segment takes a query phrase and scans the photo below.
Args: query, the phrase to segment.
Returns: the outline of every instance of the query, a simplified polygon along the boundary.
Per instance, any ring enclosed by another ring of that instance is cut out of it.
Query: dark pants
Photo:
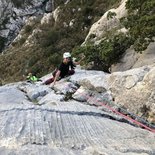
[[[47,85],[53,82],[57,72],[55,72],[54,74],[53,72],[53,77],[45,81],[44,83]],[[64,77],[72,75],[76,72],[73,70],[69,70],[67,75]],[[62,79],[62,77],[59,78]]]

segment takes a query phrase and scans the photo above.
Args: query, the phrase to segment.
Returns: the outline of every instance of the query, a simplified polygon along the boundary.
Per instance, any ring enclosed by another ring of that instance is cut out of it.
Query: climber
[[[42,81],[40,79],[35,76],[31,73],[28,73],[28,76],[25,78],[29,81],[27,82],[31,82]]]
[[[63,55],[63,60],[59,67],[56,69],[55,70],[52,74],[54,74],[52,75],[54,76],[43,83],[47,85],[48,84],[49,84],[53,82],[53,86],[55,85],[56,81],[61,79],[67,76],[72,75],[75,73],[74,69],[76,66],[77,65],[81,64],[79,63],[84,59],[84,55],[78,62],[75,62],[75,58],[74,57],[72,61],[71,54],[69,52],[65,52]]]

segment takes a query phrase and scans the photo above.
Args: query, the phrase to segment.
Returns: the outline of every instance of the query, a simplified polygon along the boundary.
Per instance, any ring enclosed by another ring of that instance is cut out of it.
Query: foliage
[[[11,0],[12,2],[15,6],[16,7],[18,8],[24,6],[23,4],[27,3],[27,4],[31,5],[31,0]]]
[[[49,57],[48,60],[51,64],[59,64],[60,63],[62,59],[61,55],[59,55],[56,53],[55,53]]]
[[[109,72],[109,67],[113,64],[117,62],[119,62],[118,61],[122,55],[126,50],[128,48],[129,48],[132,43],[132,40],[128,37],[123,34],[119,34],[114,36],[113,37],[113,38],[103,40],[100,44],[96,45],[89,45],[89,44],[85,46],[79,47],[75,49],[74,50],[74,55],[76,56],[80,54],[80,53],[84,53],[86,57],[85,62],[86,64],[92,61],[94,62],[94,69],[100,69],[104,71]]]
[[[129,34],[132,38],[134,41],[134,46],[135,50],[140,51],[142,51],[146,49],[150,42],[152,42],[155,35],[155,1],[153,0],[128,0],[126,4],[126,8],[128,9],[128,16],[124,18],[121,19],[121,20],[125,27],[129,30]]]
[[[22,6],[22,1],[20,0],[12,0],[12,1],[16,8],[17,7],[18,8]]]
[[[41,34],[40,46],[41,45],[43,47],[48,47],[52,44],[54,44],[60,39],[61,35],[60,31],[58,30],[52,29],[50,29],[44,33]]]
[[[26,40],[26,38],[22,37],[19,41],[19,46],[20,46],[24,44]]]
[[[25,33],[31,33],[33,29],[31,25],[26,25],[25,28]]]
[[[6,38],[5,38],[1,36],[0,37],[0,53],[3,49],[5,44]]]
[[[107,16],[108,21],[111,17],[112,18],[116,16],[116,13],[114,12],[109,11],[107,15]]]
[[[31,72],[39,77],[44,75],[52,71],[62,60],[62,56],[64,52],[70,52],[73,48],[81,45],[85,39],[92,24],[98,20],[105,12],[119,2],[121,0],[108,0],[110,1],[102,0],[73,0],[65,5],[63,0],[57,0],[54,5],[61,4],[59,14],[56,22],[52,19],[49,23],[41,25],[37,25],[25,28],[22,35],[23,40],[19,40],[16,45],[9,48],[5,55],[0,56],[0,71],[1,77],[4,82],[11,82],[13,81],[24,80],[22,76],[27,74],[27,72]],[[29,37],[31,33],[36,27],[40,30],[37,34],[33,33],[33,38]],[[31,38],[29,41],[30,44],[23,44],[27,38]],[[73,26],[68,25],[74,18]],[[31,39],[33,39],[32,41],[33,43],[31,45]],[[87,55],[91,56],[91,54],[87,53]],[[21,1],[17,0],[15,3]]]

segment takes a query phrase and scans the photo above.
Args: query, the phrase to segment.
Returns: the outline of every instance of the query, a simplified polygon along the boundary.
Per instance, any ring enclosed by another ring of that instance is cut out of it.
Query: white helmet
[[[63,58],[67,58],[71,57],[71,54],[69,52],[65,52],[63,55]]]

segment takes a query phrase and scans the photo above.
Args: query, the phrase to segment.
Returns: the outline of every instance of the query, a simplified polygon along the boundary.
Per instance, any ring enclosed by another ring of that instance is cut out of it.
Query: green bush
[[[1,36],[0,37],[0,53],[3,49],[5,44],[6,38],[5,38]]]
[[[155,33],[155,1],[153,0],[128,0],[126,4],[126,8],[128,9],[128,16],[121,19],[122,24],[129,30],[129,34],[130,36],[134,41],[134,46],[135,50],[140,51],[142,51],[146,49],[150,42],[154,41]]]
[[[26,25],[25,28],[25,33],[31,33],[32,31],[33,30],[31,25]]]
[[[54,44],[52,44],[46,48],[44,48],[44,52],[43,53],[44,57],[48,57],[57,52],[58,51]]]
[[[48,58],[48,60],[50,63],[56,65],[54,66],[58,66],[62,60],[62,59],[61,55],[59,55],[56,53],[52,55]]]
[[[16,8],[17,6],[17,8],[21,7],[23,2],[20,0],[12,0],[12,1]]]
[[[40,43],[43,48],[46,47],[50,46],[51,44],[55,44],[58,40],[60,37],[60,32],[54,29],[50,30],[46,31],[48,32],[44,32],[44,34],[42,34],[41,38]]]
[[[23,45],[25,43],[26,39],[25,37],[22,37],[18,42],[19,45]]]
[[[26,70],[30,71],[39,76],[42,76],[52,71],[56,65],[57,65],[61,62],[63,53],[65,52],[72,51],[73,47],[80,46],[83,41],[84,41],[87,34],[92,24],[96,21],[109,9],[115,4],[118,4],[118,0],[84,0],[80,1],[74,0],[71,1],[65,5],[63,0],[58,0],[53,2],[57,5],[62,4],[60,10],[58,18],[55,23],[52,19],[49,24],[39,25],[40,21],[36,26],[36,21],[34,21],[34,25],[31,27],[27,27],[25,31],[26,32],[23,36],[23,39],[19,42],[15,43],[14,48],[8,49],[10,57],[7,55],[0,57],[0,71],[2,80],[9,82],[17,81],[20,80],[25,71]],[[106,62],[100,58],[104,56],[102,55],[99,57],[100,50],[94,46],[90,45],[85,52],[87,55],[86,62],[95,60],[96,65],[101,66],[101,62]],[[26,39],[32,31],[32,27],[34,30],[37,26],[41,31],[35,35],[34,43],[30,47],[26,46],[22,46]],[[68,26],[72,19],[75,19],[73,26],[64,27],[64,21]],[[13,0],[19,8],[21,6],[21,0],[16,0],[18,1]],[[22,4],[32,2],[29,0],[23,0]],[[89,15],[91,18],[87,19]],[[103,66],[101,69],[103,70]]]
[[[83,11],[83,15],[86,16],[90,15],[91,13],[92,15],[93,7],[91,6],[86,6]]]
[[[117,14],[114,12],[109,11],[107,15],[107,18],[108,20],[115,17]]]
[[[31,71],[34,75],[38,75],[41,71],[42,65],[40,64],[35,64],[35,65],[31,67]]]
[[[100,69],[106,72],[110,71],[109,70],[109,67],[113,64],[119,61],[119,60],[122,55],[126,50],[127,49],[131,46],[133,42],[132,42],[131,38],[128,37],[123,34],[119,34],[110,39],[106,39],[102,41],[99,45],[92,45],[88,44],[85,46],[79,47],[75,49],[74,50],[73,52],[75,56],[80,55],[78,54],[84,53],[86,57],[85,62],[86,64],[93,61],[94,63],[94,68],[92,69]]]
[[[37,60],[38,62],[38,57],[34,55],[30,55],[32,56],[30,57],[28,62],[28,66],[31,67],[36,64]]]
[[[22,4],[26,3],[30,5],[31,5],[31,0],[11,0],[15,6],[15,7],[19,8],[25,5]]]

